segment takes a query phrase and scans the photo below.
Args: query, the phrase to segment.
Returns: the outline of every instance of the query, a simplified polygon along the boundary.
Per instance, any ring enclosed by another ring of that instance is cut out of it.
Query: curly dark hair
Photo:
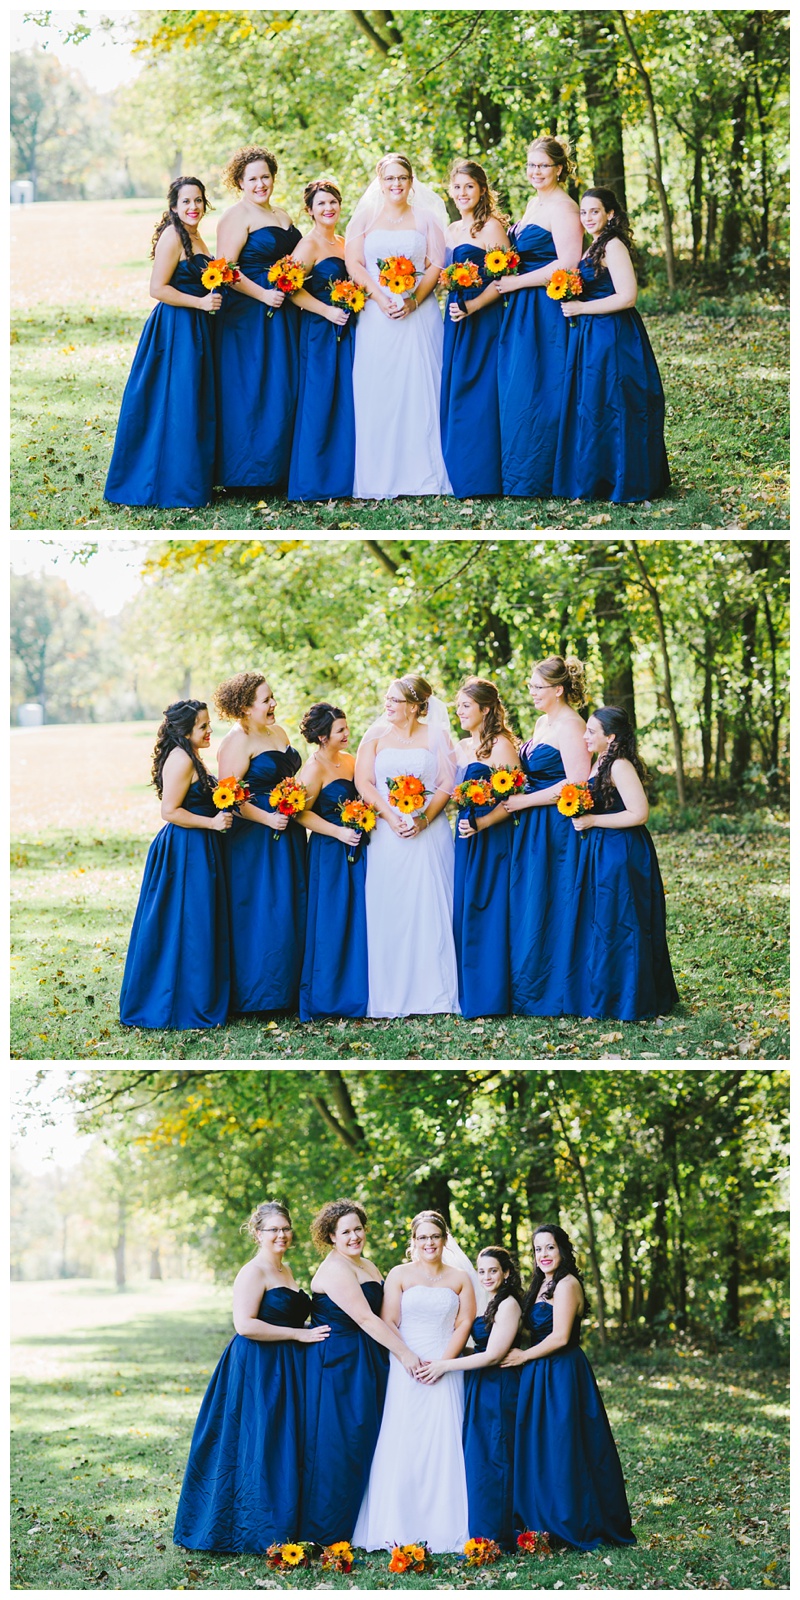
[[[333,723],[338,720],[346,718],[346,714],[342,709],[325,702],[320,702],[312,705],[304,715],[300,723],[300,731],[307,743],[312,744],[320,744],[321,740],[329,736]]]
[[[264,147],[254,145],[242,147],[235,151],[226,164],[222,173],[223,184],[230,190],[240,190],[245,169],[249,163],[261,160],[266,163],[273,178],[278,174],[278,161],[273,153]]]
[[[339,189],[332,181],[321,178],[310,182],[304,187],[303,198],[305,210],[310,213],[312,203],[316,195],[321,192],[329,194],[335,198],[341,206],[342,200],[342,195]]]
[[[460,687],[459,693],[464,693],[478,705],[485,713],[481,732],[481,740],[476,753],[479,760],[488,759],[497,738],[504,736],[510,739],[515,748],[519,748],[519,741],[508,726],[506,710],[500,698],[497,688],[490,680],[474,677],[466,680]]]
[[[473,212],[473,222],[470,229],[470,233],[473,238],[480,232],[487,221],[493,217],[506,229],[509,219],[500,209],[498,197],[490,185],[485,169],[477,162],[459,159],[452,164],[449,175],[448,188],[452,187],[453,180],[460,173],[472,178],[481,187],[481,194]]]
[[[260,685],[268,682],[264,674],[241,672],[219,685],[214,694],[215,705],[221,716],[227,720],[237,720],[253,703],[256,692]]]
[[[523,1295],[520,1271],[515,1258],[502,1246],[491,1245],[479,1250],[478,1261],[485,1256],[492,1257],[500,1266],[503,1272],[508,1274],[496,1292],[483,1315],[485,1327],[489,1330],[493,1326],[498,1310],[503,1301],[513,1297],[521,1306]]]
[[[594,769],[594,791],[598,811],[612,809],[616,792],[611,773],[611,768],[614,761],[621,758],[630,761],[646,790],[649,783],[649,776],[646,766],[638,755],[635,733],[626,712],[619,707],[605,706],[594,710],[591,714],[599,723],[610,742],[605,752],[599,759]]]
[[[203,215],[214,209],[208,201],[204,184],[197,176],[178,176],[171,184],[167,198],[167,208],[155,228],[151,243],[150,259],[154,259],[156,246],[159,238],[168,226],[173,226],[178,234],[187,259],[191,259],[193,255],[192,239],[175,209],[181,189],[187,186],[195,186],[201,191],[203,203]]]
[[[337,1226],[341,1219],[351,1213],[356,1215],[366,1229],[367,1223],[367,1214],[360,1204],[349,1199],[343,1199],[330,1202],[323,1206],[313,1219],[310,1226],[311,1241],[320,1254],[323,1254],[330,1248]]]
[[[552,1299],[556,1285],[567,1276],[575,1277],[580,1284],[584,1295],[584,1312],[589,1307],[583,1278],[576,1264],[573,1244],[566,1232],[559,1225],[543,1224],[535,1229],[533,1239],[544,1233],[550,1233],[555,1240],[561,1256],[561,1260],[544,1298]],[[523,1303],[522,1309],[524,1318],[537,1299],[546,1276],[539,1267],[535,1266],[533,1277]]]
[[[151,770],[151,779],[160,799],[163,794],[163,768],[167,757],[173,748],[179,748],[189,755],[204,792],[211,794],[214,784],[203,762],[190,743],[190,736],[199,712],[207,709],[206,703],[195,700],[174,702],[163,711],[163,719],[158,729]]]
[[[606,211],[614,213],[586,251],[584,259],[591,262],[599,269],[608,239],[619,238],[624,243],[635,265],[638,253],[633,240],[631,226],[627,213],[612,190],[602,187],[596,187],[585,190],[582,199],[593,197],[598,199]]]

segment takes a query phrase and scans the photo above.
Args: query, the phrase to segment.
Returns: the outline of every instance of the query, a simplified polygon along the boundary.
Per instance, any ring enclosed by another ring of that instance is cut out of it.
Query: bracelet
[[[428,816],[426,812],[421,812],[419,819],[419,824],[424,820],[426,828],[430,825]]]
[[[409,301],[413,306],[415,311],[419,308],[414,294],[412,293],[409,297]]]

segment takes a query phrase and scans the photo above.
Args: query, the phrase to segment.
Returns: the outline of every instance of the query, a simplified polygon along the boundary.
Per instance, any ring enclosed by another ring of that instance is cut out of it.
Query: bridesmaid
[[[512,296],[500,330],[499,367],[503,377],[500,387],[500,421],[503,494],[539,498],[551,495],[569,331],[558,303],[547,296],[545,287],[556,267],[576,268],[584,238],[577,206],[561,185],[572,169],[567,150],[557,139],[545,137],[535,140],[528,150],[527,177],[535,193],[520,222],[510,230],[512,243],[521,257],[519,274],[496,280],[495,291]]]
[[[510,928],[510,867],[513,828],[508,824],[508,814],[492,800],[484,807],[461,807],[456,829],[453,921],[458,973],[460,1007],[464,1016],[507,1015],[511,1009]],[[458,693],[455,704],[459,721],[468,734],[457,747],[457,784],[472,778],[489,779],[497,767],[519,768],[516,740],[507,725],[507,714],[494,684],[482,678],[468,679]],[[493,812],[508,825],[485,831],[484,820]]]
[[[580,1323],[587,1307],[583,1284],[568,1236],[558,1225],[539,1228],[534,1235],[535,1273],[523,1305],[523,1322],[535,1341],[529,1350],[512,1349],[503,1361],[503,1368],[522,1368],[516,1422],[514,1472],[514,1511],[518,1527],[545,1532],[587,1552],[603,1543],[617,1545],[635,1544],[621,1466],[600,1392],[591,1367],[580,1346]]]
[[[478,1277],[490,1300],[485,1311],[478,1315],[472,1327],[473,1353],[426,1363],[420,1380],[433,1383],[447,1371],[463,1371],[465,1378],[465,1402],[463,1440],[469,1507],[469,1533],[471,1538],[489,1538],[506,1548],[515,1548],[513,1513],[513,1462],[519,1373],[499,1366],[517,1340],[521,1316],[522,1290],[518,1267],[510,1254],[501,1246],[490,1246],[480,1251],[476,1263]]]
[[[366,844],[363,834],[340,823],[339,803],[355,798],[354,758],[346,749],[349,733],[344,711],[327,703],[312,704],[299,726],[306,743],[318,746],[301,771],[300,778],[308,790],[309,803],[298,819],[309,832],[307,859],[308,897],[305,950],[300,986],[299,1010],[301,1023],[321,1017],[365,1017],[367,1009],[368,985],[365,902]]]
[[[233,1288],[234,1337],[224,1351],[211,1378],[194,1431],[175,1523],[174,1543],[191,1549],[261,1553],[273,1542],[282,1543],[299,1537],[305,1356],[297,1346],[321,1343],[330,1333],[328,1326],[303,1327],[312,1302],[298,1286],[284,1259],[293,1239],[290,1212],[279,1202],[267,1201],[258,1206],[244,1227],[258,1245],[257,1255],[238,1272]]]
[[[210,722],[206,703],[192,700],[173,703],[165,710],[153,754],[152,781],[160,799],[164,826],[150,846],[126,959],[120,999],[120,1021],[125,1026],[186,1029],[219,1026],[227,1020],[230,993],[228,917],[225,850],[219,835],[231,828],[231,814],[215,810],[212,798],[214,783],[200,755],[210,745]]]
[[[268,271],[279,259],[292,253],[302,237],[285,211],[272,207],[271,200],[278,167],[276,157],[263,147],[254,146],[238,149],[226,166],[222,179],[242,197],[221,217],[217,235],[218,256],[237,263],[241,274],[236,284],[227,288],[216,341],[218,414],[216,481],[230,489],[285,491],[288,476],[298,384],[298,327],[296,311],[281,292],[268,284]]]
[[[303,956],[306,911],[305,840],[299,828],[269,806],[269,793],[278,782],[297,773],[302,759],[289,743],[287,734],[275,721],[275,698],[263,674],[242,672],[220,685],[214,696],[220,716],[237,724],[220,745],[218,761],[222,775],[248,780],[251,799],[241,805],[231,840],[228,878],[231,933],[231,1010],[239,1013],[296,1009]]]
[[[579,851],[579,864],[571,915],[572,933],[563,1009],[576,1015],[634,1020],[669,1012],[678,998],[667,945],[665,896],[654,844],[646,826],[649,808],[643,782],[647,772],[638,755],[634,732],[624,710],[601,706],[588,719],[584,741],[596,760],[589,782],[594,794],[595,811],[572,819],[573,830],[590,835]]]
[[[553,486],[553,494],[573,499],[605,499],[617,504],[656,499],[667,493],[670,477],[664,442],[664,390],[643,320],[635,308],[638,290],[634,264],[634,249],[628,217],[610,189],[587,189],[580,206],[581,223],[593,240],[578,265],[585,286],[580,301],[560,304],[563,316],[578,319],[576,331],[568,340],[567,363]]]
[[[583,740],[585,724],[575,708],[584,702],[584,667],[576,658],[549,657],[534,668],[529,686],[538,717],[533,736],[520,747],[519,760],[527,779],[527,792],[511,796],[483,821],[489,827],[506,812],[521,812],[519,826],[512,830],[510,946],[512,1009],[516,1015],[562,1015],[573,889],[580,855],[580,841],[563,826],[565,820],[555,809],[564,781],[585,783],[591,763]]]
[[[220,309],[221,294],[207,291],[200,280],[211,256],[198,231],[209,205],[201,180],[181,175],[170,185],[166,209],[155,229],[151,249],[150,295],[159,302],[144,325],[124,394],[103,498],[114,504],[188,508],[206,506],[211,499],[214,463],[215,417],[214,373],[211,329],[207,315]]]
[[[290,466],[288,496],[289,500],[317,500],[352,496],[355,461],[355,432],[352,375],[356,322],[347,309],[330,303],[333,282],[349,277],[344,262],[344,240],[334,232],[341,212],[341,192],[328,180],[318,180],[305,186],[304,203],[314,225],[293,252],[307,272],[307,285],[293,296],[293,305],[305,313],[300,319],[299,392]]]
[[[498,342],[502,320],[502,305],[492,283],[449,292],[445,312],[441,404],[442,450],[455,496],[502,494],[498,382]],[[481,272],[488,252],[510,248],[496,196],[481,165],[471,161],[456,161],[450,171],[450,193],[462,217],[447,228],[447,262],[473,262]]]
[[[307,1367],[306,1420],[301,1538],[325,1545],[352,1538],[378,1437],[388,1377],[388,1351],[392,1350],[410,1374],[419,1366],[419,1358],[380,1316],[384,1283],[375,1264],[362,1256],[366,1233],[366,1213],[355,1201],[341,1200],[326,1204],[311,1223],[312,1243],[325,1257],[312,1282],[312,1326],[330,1325],[331,1339],[314,1351]]]

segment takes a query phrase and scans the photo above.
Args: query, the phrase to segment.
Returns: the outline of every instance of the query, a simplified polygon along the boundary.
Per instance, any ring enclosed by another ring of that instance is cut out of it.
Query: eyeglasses
[[[423,1244],[431,1242],[435,1242],[442,1239],[442,1233],[436,1233],[432,1235],[422,1235],[418,1233],[415,1236],[415,1243],[419,1244]]]
[[[405,698],[391,697],[387,695],[385,698],[385,704],[402,705],[408,703]]]
[[[555,164],[553,163],[536,163],[530,162],[528,164],[529,170],[541,172],[554,168]]]
[[[290,1236],[293,1231],[291,1227],[280,1227],[276,1228],[269,1228],[261,1230],[265,1234],[277,1236]]]

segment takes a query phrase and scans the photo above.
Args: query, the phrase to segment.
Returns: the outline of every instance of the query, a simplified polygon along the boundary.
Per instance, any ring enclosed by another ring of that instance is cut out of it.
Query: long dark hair
[[[522,1286],[518,1263],[503,1246],[490,1245],[480,1250],[478,1260],[487,1255],[498,1262],[503,1272],[509,1274],[501,1283],[483,1315],[484,1324],[487,1330],[493,1326],[499,1308],[503,1301],[513,1296],[521,1306],[522,1300]]]
[[[173,180],[168,191],[167,208],[157,224],[152,238],[150,258],[154,258],[158,239],[168,226],[173,226],[178,234],[187,260],[193,257],[193,247],[191,238],[176,210],[179,193],[184,186],[196,186],[201,192],[203,204],[203,215],[214,208],[209,205],[204,184],[198,177],[182,175]]]
[[[550,1233],[555,1240],[561,1256],[560,1263],[553,1276],[544,1298],[551,1300],[557,1283],[567,1276],[575,1277],[580,1284],[584,1295],[584,1310],[588,1309],[588,1302],[583,1278],[576,1264],[573,1245],[566,1232],[559,1225],[543,1224],[535,1229],[533,1239],[544,1233]],[[540,1267],[535,1264],[533,1277],[523,1304],[523,1318],[538,1299],[545,1275]]]
[[[481,192],[473,212],[473,220],[470,230],[471,238],[478,235],[489,218],[494,217],[505,230],[507,226],[509,218],[501,211],[498,198],[494,189],[490,186],[488,177],[483,166],[473,160],[458,159],[452,163],[449,175],[448,187],[452,188],[453,181],[458,173],[465,174],[479,185]]]
[[[614,213],[586,252],[585,258],[599,268],[609,239],[620,238],[628,251],[635,265],[638,253],[633,240],[631,226],[627,213],[612,190],[602,187],[597,187],[585,190],[582,198],[593,197],[598,199],[606,211]]]
[[[212,780],[202,761],[190,743],[190,737],[199,711],[208,709],[206,703],[193,700],[174,702],[167,707],[158,730],[153,755],[151,774],[152,782],[161,799],[163,792],[163,766],[172,748],[181,748],[189,755],[198,778],[205,792],[210,793],[213,788]]]
[[[616,792],[611,775],[611,767],[614,761],[620,758],[627,759],[635,769],[644,787],[648,785],[649,775],[646,767],[638,754],[635,734],[626,712],[619,707],[605,706],[594,710],[591,714],[600,724],[604,733],[610,740],[607,750],[599,759],[595,768],[595,796],[598,801],[598,810],[612,809]]]

